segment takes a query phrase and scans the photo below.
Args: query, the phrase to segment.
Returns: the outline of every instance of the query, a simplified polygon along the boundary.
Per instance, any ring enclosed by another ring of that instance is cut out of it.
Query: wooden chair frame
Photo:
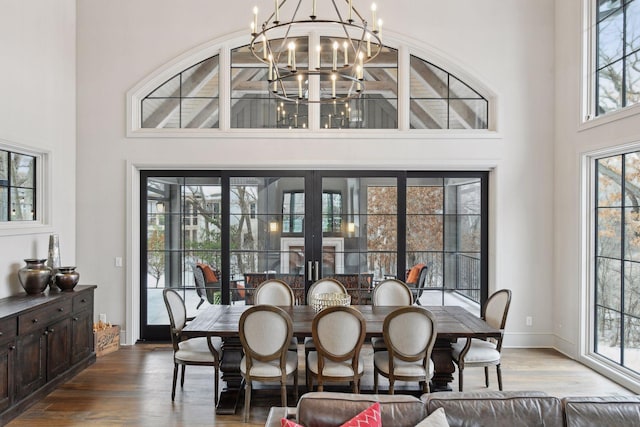
[[[219,391],[219,376],[220,356],[218,352],[214,347],[211,336],[206,338],[209,349],[213,357],[213,362],[199,362],[183,360],[176,358],[180,342],[188,340],[182,336],[182,330],[188,321],[193,319],[186,316],[186,307],[184,301],[176,290],[169,288],[163,289],[163,299],[168,312],[170,323],[170,331],[174,353],[174,362],[173,379],[171,399],[175,401],[175,392],[179,365],[182,367],[181,372],[181,382],[180,380],[181,389],[184,385],[185,371],[187,365],[202,366],[213,366],[215,371],[214,376],[214,402],[217,406]],[[175,294],[174,297],[181,302],[181,307],[172,307],[168,294]],[[176,313],[173,312],[176,308],[180,309],[185,320],[182,324],[178,324]]]
[[[311,392],[313,378],[316,378],[318,383],[318,391],[323,391],[323,384],[325,380],[332,381],[349,381],[353,383],[353,392],[358,394],[360,379],[362,375],[359,371],[359,359],[360,353],[366,334],[366,321],[362,314],[357,310],[351,307],[337,306],[332,306],[324,309],[315,315],[312,324],[312,335],[318,355],[318,374],[314,373],[307,367],[307,388]],[[327,349],[319,339],[318,334],[318,325],[325,317],[330,316],[337,312],[342,312],[350,314],[357,319],[360,325],[360,331],[355,344],[348,352],[341,354],[333,354]],[[342,362],[351,360],[351,367],[354,375],[350,377],[337,376],[337,377],[323,375],[325,359],[335,362]]]
[[[504,335],[504,330],[506,323],[512,295],[511,290],[507,289],[502,289],[493,293],[487,300],[483,306],[481,312],[481,318],[492,326],[501,330],[501,334],[499,338],[490,339],[495,342],[497,352],[500,354]],[[494,365],[496,366],[498,385],[500,392],[502,388],[501,362],[500,358],[492,363],[466,363],[464,359],[471,347],[474,339],[468,338],[464,347],[457,358],[452,359],[458,365],[459,391],[463,391],[463,370],[467,367],[484,367],[485,375],[485,385],[489,388],[489,366]],[[488,319],[486,315],[487,307],[500,297],[506,298],[501,318],[498,324],[493,324],[492,319]]]
[[[437,336],[437,324],[435,316],[429,311],[424,308],[417,306],[408,306],[396,309],[387,315],[383,323],[383,336],[387,348],[389,365],[388,370],[388,374],[380,370],[374,360],[374,393],[378,393],[378,375],[381,375],[389,379],[389,394],[394,394],[394,385],[396,380],[407,381],[419,381],[424,394],[430,392],[429,383],[430,378],[429,371],[429,363],[431,355]],[[394,343],[395,337],[390,334],[390,325],[393,320],[400,316],[406,315],[410,313],[415,313],[423,315],[430,320],[431,328],[431,334],[424,347],[414,354],[403,353]],[[413,362],[422,361],[422,366],[426,375],[416,376],[396,375],[394,361],[397,359],[407,362]]]
[[[281,305],[292,306],[295,301],[294,294],[290,286],[285,282],[281,280],[277,279],[267,279],[255,288],[254,295],[253,294],[255,304],[262,304]],[[276,304],[275,301],[269,300],[264,300],[260,301],[260,295],[264,293],[267,289],[275,286],[279,287],[284,290],[287,295],[288,293],[289,303],[285,304]]]
[[[246,365],[246,372],[242,374],[245,380],[245,394],[244,423],[248,422],[250,412],[251,390],[253,381],[279,381],[281,386],[281,403],[283,407],[287,407],[287,396],[286,385],[288,376],[292,374],[294,382],[294,394],[296,402],[298,398],[298,369],[296,360],[296,369],[287,376],[286,368],[288,348],[290,342],[293,335],[293,326],[291,318],[287,312],[278,306],[262,304],[264,305],[255,305],[244,311],[239,320],[239,334],[245,357]],[[285,320],[287,327],[287,337],[283,341],[278,349],[273,354],[261,354],[256,352],[247,341],[245,334],[245,325],[247,318],[255,313],[261,311],[266,311],[275,313]],[[271,376],[260,376],[250,375],[255,360],[261,362],[269,362],[274,360],[278,360],[281,375],[277,377]]]

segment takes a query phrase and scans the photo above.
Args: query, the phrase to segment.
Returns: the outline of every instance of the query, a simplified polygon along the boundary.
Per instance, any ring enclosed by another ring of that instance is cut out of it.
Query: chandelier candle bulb
[[[336,99],[336,74],[332,74],[331,78],[332,82],[332,98]]]
[[[279,23],[279,7],[278,0],[274,0],[275,2],[275,19],[274,23]]]
[[[338,48],[339,46],[337,42],[334,42],[333,47],[333,71],[336,71],[337,69],[337,54]]]
[[[273,56],[270,54],[269,53],[268,60],[268,80],[270,81],[274,80],[273,75]]]
[[[349,20],[350,22],[353,21],[352,16],[352,9],[353,11],[352,4],[352,0],[350,0],[348,1],[349,9]]]
[[[256,5],[253,9],[254,17],[252,28],[252,34],[256,34],[258,27],[258,8]]]
[[[267,59],[267,42],[266,35],[263,34],[262,38],[263,44],[263,59]]]
[[[381,40],[382,36],[382,26],[383,22],[382,19],[379,19],[378,22],[378,36]]]
[[[371,6],[372,16],[372,31],[375,32],[376,32],[376,13],[377,7],[375,3],[374,2]]]
[[[366,37],[367,39],[367,57],[370,58],[371,58],[371,34],[367,33]]]
[[[302,79],[303,77],[301,73],[299,76],[298,74],[298,92],[299,92],[298,96],[301,100],[303,96],[302,87]]]
[[[319,45],[316,47],[317,55],[316,69],[320,69],[321,67],[321,46]]]
[[[346,67],[349,63],[348,56],[348,44],[346,41],[343,43],[344,53],[344,64]]]
[[[315,19],[316,15],[316,0],[313,0],[312,5],[312,11],[311,18],[314,19]]]

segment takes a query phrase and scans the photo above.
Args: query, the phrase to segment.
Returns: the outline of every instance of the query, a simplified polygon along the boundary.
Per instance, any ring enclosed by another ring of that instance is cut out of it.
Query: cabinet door
[[[92,353],[94,340],[93,333],[92,314],[92,310],[84,310],[79,313],[74,314],[72,318],[72,352],[71,363],[74,364],[80,361],[88,356]]]
[[[19,337],[16,356],[16,367],[18,372],[16,377],[17,395],[17,399],[22,399],[43,385],[46,381],[46,348],[47,336],[44,329],[36,331]]]
[[[48,326],[47,331],[47,338],[48,342],[47,353],[47,379],[48,381],[65,372],[70,367],[71,359],[71,318],[66,318]]]
[[[13,401],[14,392],[13,387],[14,382],[13,379],[14,376],[13,361],[15,349],[15,342],[11,341],[10,343],[2,345],[0,348],[0,411],[2,411],[9,407]]]

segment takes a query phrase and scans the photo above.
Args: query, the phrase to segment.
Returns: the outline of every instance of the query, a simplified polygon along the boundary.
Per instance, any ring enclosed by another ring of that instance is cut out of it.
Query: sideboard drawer
[[[18,320],[18,326],[19,334],[25,334],[39,329],[56,320],[64,317],[70,315],[72,308],[72,299],[65,299],[47,305],[47,306],[40,308],[29,313],[21,314]]]
[[[93,307],[93,292],[84,292],[80,294],[73,297],[73,312],[76,313],[89,307]]]
[[[16,318],[14,317],[12,318],[7,318],[0,321],[0,344],[7,342],[15,338],[17,334],[17,325]]]

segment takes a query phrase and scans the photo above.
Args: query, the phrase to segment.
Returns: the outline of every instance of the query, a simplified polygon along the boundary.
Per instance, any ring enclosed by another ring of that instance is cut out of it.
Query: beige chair
[[[279,306],[294,306],[294,295],[292,290],[286,282],[275,279],[270,279],[263,282],[255,289],[254,296],[254,302],[256,305],[263,304],[267,304]],[[292,337],[288,350],[292,351],[297,351],[298,342],[296,337]]]
[[[463,391],[463,370],[467,367],[484,367],[485,371],[485,381],[486,387],[489,387],[489,374],[488,370],[489,366],[496,366],[499,391],[502,391],[501,360],[501,351],[504,331],[511,299],[511,291],[507,289],[503,289],[496,292],[489,297],[482,309],[481,317],[490,325],[502,331],[500,338],[484,340],[475,338],[465,340],[461,340],[453,344],[453,360],[458,365],[459,377],[459,391]]]
[[[244,353],[240,366],[241,373],[245,381],[245,395],[244,422],[248,422],[250,411],[251,392],[253,381],[279,381],[281,386],[281,403],[283,407],[287,407],[287,394],[286,385],[288,376],[293,376],[295,398],[297,402],[298,394],[298,382],[297,378],[298,362],[297,353],[287,351],[293,332],[293,327],[291,318],[287,312],[281,308],[273,305],[255,305],[244,311],[239,320],[239,333]]]
[[[218,401],[218,384],[221,347],[221,341],[219,338],[205,337],[201,337],[186,339],[182,336],[182,330],[189,319],[186,314],[186,309],[184,301],[180,295],[175,290],[167,288],[163,292],[163,298],[169,315],[170,323],[170,329],[174,353],[174,364],[172,393],[171,397],[173,402],[175,398],[175,393],[178,370],[178,366],[182,365],[181,380],[181,388],[184,384],[185,372],[186,365],[213,366],[215,370],[214,377],[214,401],[216,405]]]
[[[307,363],[307,387],[310,392],[313,384],[313,378],[317,379],[318,391],[323,391],[324,381],[350,381],[353,385],[353,392],[358,394],[360,379],[364,372],[364,360],[360,353],[366,331],[366,322],[362,314],[352,307],[334,306],[323,309],[315,315],[312,324],[312,336],[316,346],[316,351],[312,351],[308,354]]]
[[[323,293],[342,293],[347,294],[346,288],[338,280],[330,278],[322,278],[312,284],[307,293],[307,304],[310,304],[313,297],[315,295]],[[304,341],[305,353],[305,361],[310,351],[315,351],[315,346],[312,337],[306,337]]]
[[[407,381],[419,381],[423,393],[429,392],[429,380],[434,376],[434,365],[431,359],[431,354],[437,335],[437,328],[435,316],[429,311],[421,307],[415,306],[408,306],[396,309],[387,315],[383,324],[383,335],[387,350],[374,352],[374,393],[378,393],[378,379],[380,374],[389,379],[389,394],[394,394],[394,385],[396,380]]]
[[[373,290],[372,305],[377,306],[411,306],[413,303],[413,297],[410,287],[403,282],[397,279],[386,279],[377,284]],[[371,342],[374,352],[381,351],[386,349],[385,343],[383,337],[372,337]]]

